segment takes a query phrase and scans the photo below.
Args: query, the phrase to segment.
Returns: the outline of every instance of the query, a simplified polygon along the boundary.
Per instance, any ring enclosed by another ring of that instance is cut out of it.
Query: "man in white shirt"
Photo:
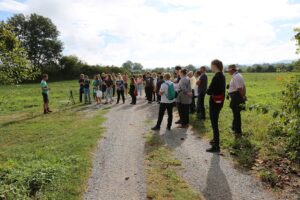
[[[159,93],[161,96],[161,101],[159,109],[159,114],[156,126],[153,127],[152,130],[156,131],[160,130],[160,128],[163,118],[165,112],[167,109],[168,115],[168,119],[167,130],[171,130],[171,128],[173,117],[173,107],[175,100],[175,90],[173,99],[170,100],[168,93],[170,85],[171,87],[172,85],[174,89],[174,86],[172,82],[170,80],[171,77],[169,73],[165,73],[167,74],[164,74],[164,78],[165,82],[161,85]]]
[[[243,77],[238,71],[236,65],[230,65],[228,68],[229,74],[233,76],[230,83],[228,92],[231,99],[230,104],[230,108],[232,109],[233,115],[232,129],[238,138],[242,135],[241,122],[241,111],[243,110],[246,99],[246,89]]]

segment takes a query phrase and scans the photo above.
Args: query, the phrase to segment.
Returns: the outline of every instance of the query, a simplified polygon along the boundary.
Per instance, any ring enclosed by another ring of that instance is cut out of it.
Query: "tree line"
[[[31,14],[26,16],[23,14],[17,14],[5,21],[0,22],[0,84],[18,83],[38,80],[43,73],[51,74],[51,80],[70,80],[78,77],[78,74],[83,73],[91,76],[100,73],[142,73],[148,70],[139,63],[129,61],[125,62],[121,67],[116,66],[90,65],[83,61],[74,55],[63,55],[63,42],[59,40],[59,32],[56,26],[50,19],[37,14]],[[296,61],[290,64],[269,64],[246,66],[240,66],[240,71],[249,72],[271,72],[294,71],[300,69],[300,61]],[[169,67],[165,68],[159,67],[150,70],[154,72],[160,72],[167,71],[172,73],[175,67]],[[196,71],[198,67],[191,64],[183,67],[190,71]],[[298,43],[300,43],[300,29],[295,29],[296,33],[295,38]],[[211,69],[207,68],[208,72]],[[297,51],[300,51],[298,47]]]

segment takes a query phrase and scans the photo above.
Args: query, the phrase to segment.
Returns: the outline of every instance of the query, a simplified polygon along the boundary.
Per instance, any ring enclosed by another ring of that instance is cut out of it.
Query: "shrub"
[[[270,137],[277,137],[277,139],[282,139],[284,142],[284,149],[288,158],[297,163],[300,163],[300,75],[296,75],[296,76],[292,78],[290,82],[287,83],[285,89],[282,93],[282,110],[277,114],[273,116],[276,118],[269,128],[269,133]]]

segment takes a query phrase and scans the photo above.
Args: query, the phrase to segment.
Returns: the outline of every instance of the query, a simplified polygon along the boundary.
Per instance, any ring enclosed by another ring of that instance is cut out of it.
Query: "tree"
[[[294,37],[297,43],[297,52],[299,55],[300,51],[300,28],[297,28],[293,30],[296,32],[296,33]]]
[[[190,64],[184,68],[188,69],[187,70],[187,71],[191,71],[195,72],[196,71],[196,67],[194,65]]]
[[[8,19],[8,23],[13,29],[13,31],[17,37],[21,42],[22,46],[26,49],[29,58],[34,66],[38,69],[43,69],[47,66],[52,65],[57,65],[61,56],[63,48],[62,42],[58,39],[59,33],[56,27],[50,19],[36,14],[32,14],[28,16],[22,14],[18,14]]]
[[[126,62],[122,64],[122,68],[123,68],[127,71],[132,71],[133,70],[133,66],[134,66],[133,62],[129,61]]]
[[[27,80],[34,79],[37,74],[33,72],[33,67],[27,58],[27,55],[25,49],[21,47],[21,43],[16,37],[9,26],[1,21],[0,23],[0,83],[5,84],[14,83],[16,84],[22,82],[22,80]]]
[[[138,72],[142,71],[143,67],[142,64],[138,63],[134,63],[132,68],[134,72],[135,71],[139,71]]]

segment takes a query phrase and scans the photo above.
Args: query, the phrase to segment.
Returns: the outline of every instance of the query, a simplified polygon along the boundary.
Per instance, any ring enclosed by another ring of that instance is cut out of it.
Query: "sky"
[[[90,64],[115,65],[119,66],[127,60],[140,63],[146,68],[165,67],[171,67],[177,65],[184,65],[192,64],[197,66],[207,64],[214,59],[220,59],[226,64],[248,64],[274,62],[296,59],[300,56],[295,54],[296,47],[293,39],[295,27],[300,27],[300,0],[183,0],[68,0],[0,0],[0,20],[5,20],[14,14],[19,13],[29,14],[36,13],[50,18],[56,25],[60,33],[60,39],[64,42],[64,55],[75,55]]]

